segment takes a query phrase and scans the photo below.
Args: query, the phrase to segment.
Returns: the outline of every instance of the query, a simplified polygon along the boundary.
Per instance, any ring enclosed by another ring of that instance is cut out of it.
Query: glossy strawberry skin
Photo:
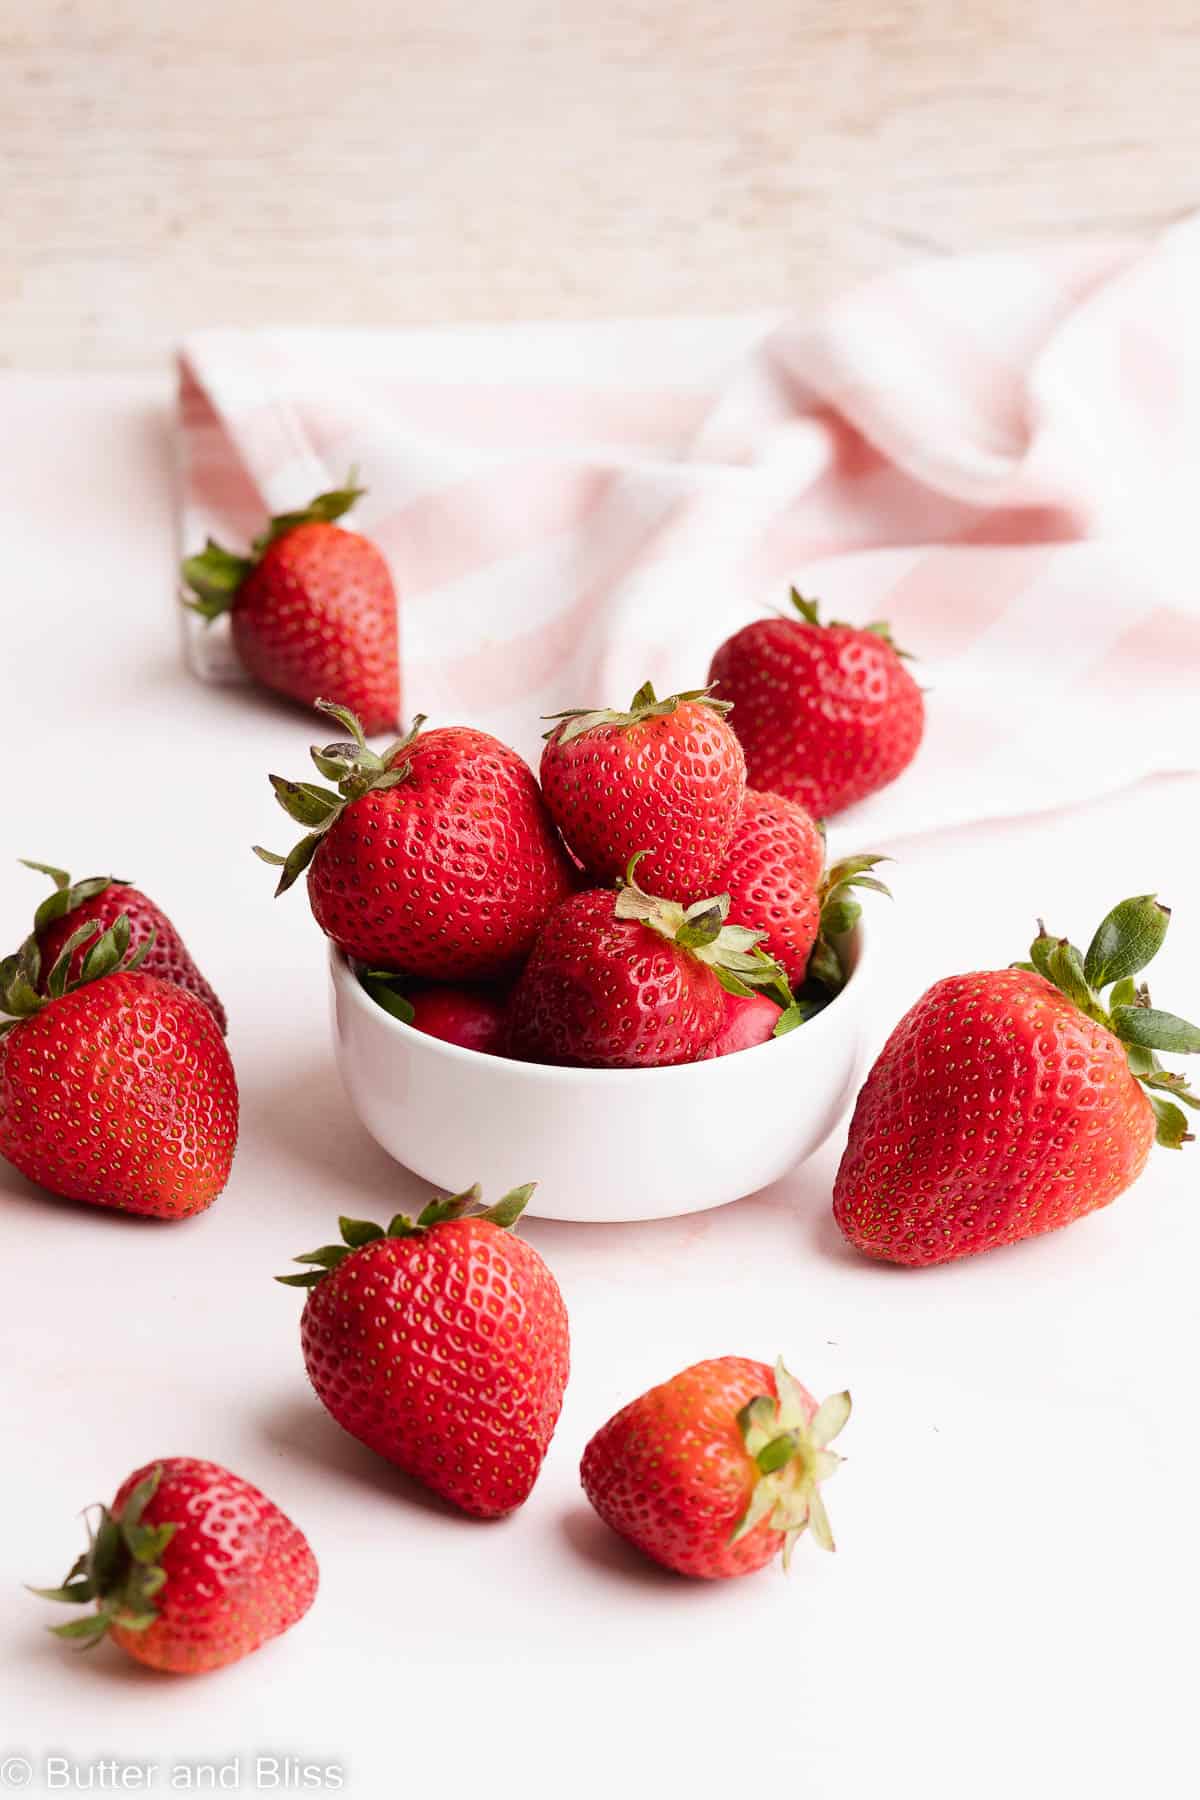
[[[311,1289],[300,1325],[304,1360],[315,1391],[335,1420],[351,1435],[462,1510],[482,1518],[499,1518],[522,1504],[532,1490],[559,1417],[569,1366],[568,1317],[555,1279],[532,1245],[485,1219],[450,1220],[407,1238],[379,1238],[356,1251]]]
[[[321,698],[338,702],[358,714],[367,734],[395,730],[400,713],[400,692],[397,600],[386,561],[369,539],[322,519],[298,525],[271,542],[238,588],[231,615],[232,641],[246,670],[267,687],[309,707]]]
[[[764,949],[780,963],[793,987],[803,983],[808,960],[819,929],[821,883],[824,865],[824,840],[814,820],[802,806],[777,794],[747,789],[725,864],[716,875],[715,887],[731,895],[730,916],[740,924],[765,932]]]
[[[1014,969],[953,977],[935,984],[896,1026],[859,1096],[834,1191],[834,1216],[849,1241],[870,1256],[915,1267],[941,1263],[1056,1229],[1110,1203],[1139,1176],[1155,1138],[1155,1117],[1118,1041],[1038,974]]]
[[[609,1526],[651,1559],[682,1575],[716,1580],[752,1572],[772,1560],[782,1549],[783,1535],[764,1519],[735,1544],[728,1541],[748,1505],[758,1472],[745,1447],[736,1415],[756,1395],[776,1396],[775,1374],[766,1364],[728,1355],[698,1363],[622,1408],[588,1443],[581,1465],[582,1484],[592,1505]],[[817,1402],[801,1388],[811,1418]]]
[[[554,910],[540,934],[513,992],[509,1020],[511,1054],[525,1060],[556,1064],[615,1068],[659,1066],[694,1061],[722,1025],[724,990],[713,971],[639,921],[614,917],[614,894],[593,888],[572,896]]]
[[[369,792],[347,806],[321,840],[307,874],[310,905],[320,927],[349,955],[383,969],[448,981],[489,979],[511,973],[527,954],[540,927],[556,902],[573,889],[572,875],[530,769],[516,753],[486,733],[460,726],[424,732],[395,758],[411,763],[410,777],[394,788]]]
[[[781,1016],[781,1008],[763,993],[741,997],[725,992],[723,996],[723,1021],[717,1033],[700,1053],[697,1060],[704,1060],[736,1053],[770,1041]]]
[[[180,987],[140,971],[111,973],[50,1003],[29,1018],[22,1019],[0,1038],[0,1151],[24,1176],[61,1197],[157,1218],[179,1219],[206,1209],[218,1196],[227,1181],[237,1137],[239,1097],[228,1051],[210,1010]]]
[[[192,1458],[163,1458],[162,1477],[141,1518],[149,1526],[172,1523],[177,1527],[160,1560],[168,1578],[156,1598],[157,1621],[143,1631],[112,1626],[110,1637],[140,1663],[175,1674],[208,1672],[238,1661],[293,1626],[310,1608],[318,1587],[318,1566],[304,1535],[258,1488],[219,1465]],[[151,1463],[131,1474],[119,1489],[110,1511],[118,1517],[135,1487],[159,1466]]]
[[[227,1028],[227,1018],[220,999],[198,969],[171,920],[149,898],[132,886],[114,881],[100,893],[81,903],[37,935],[42,967],[40,991],[45,992],[45,981],[67,940],[82,924],[96,921],[106,931],[123,911],[130,920],[130,949],[135,952],[153,931],[155,940],[141,967],[143,972],[170,981],[195,995],[212,1013],[223,1034]],[[82,944],[73,955],[69,972],[71,980],[77,978],[88,947]]]
[[[507,1000],[503,992],[477,987],[431,986],[408,995],[413,1011],[412,1028],[446,1042],[481,1053],[503,1056],[507,1037]]]
[[[799,619],[772,618],[752,622],[726,640],[713,657],[709,678],[733,705],[732,720],[744,751],[749,784],[793,799],[816,817],[828,817],[888,785],[909,765],[919,748],[925,724],[922,693],[893,647],[878,634],[841,625],[813,625]]]
[[[647,852],[638,867],[638,881],[656,895],[688,904],[713,891],[712,880],[732,837],[745,784],[745,764],[736,735],[719,712],[699,702],[683,702],[674,713],[625,726],[595,726],[564,743],[562,725],[546,744],[541,761],[541,779],[546,802],[568,846],[597,886],[616,882],[638,851]]]

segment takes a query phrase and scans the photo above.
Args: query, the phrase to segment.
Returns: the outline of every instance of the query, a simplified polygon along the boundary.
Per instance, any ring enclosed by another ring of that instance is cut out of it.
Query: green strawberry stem
[[[826,870],[820,892],[821,907],[818,937],[811,953],[807,971],[807,977],[835,995],[845,984],[846,974],[836,941],[851,931],[861,917],[862,909],[851,893],[854,888],[871,890],[890,897],[890,888],[870,872],[880,864],[891,859],[877,854],[865,853],[836,862]]]
[[[384,791],[408,779],[412,768],[408,760],[392,765],[416,739],[425,722],[425,715],[417,715],[408,733],[379,754],[369,749],[359,719],[348,709],[327,700],[317,700],[317,709],[338,721],[351,735],[351,740],[310,747],[310,755],[319,773],[337,784],[336,791],[313,783],[292,781],[276,775],[268,776],[279,804],[292,820],[306,828],[306,835],[284,856],[255,845],[251,847],[262,861],[282,871],[274,896],[278,897],[288,890],[310,864],[321,839],[349,804],[371,791]]]
[[[723,716],[731,710],[733,703],[713,698],[713,686],[683,692],[658,700],[652,683],[647,680],[634,696],[628,711],[622,712],[609,709],[571,709],[543,717],[547,721],[556,721],[544,738],[566,744],[586,732],[601,727],[627,728],[651,719],[672,716],[683,703],[703,705]]]
[[[102,931],[98,920],[87,922],[70,935],[47,975],[45,996],[39,990],[43,962],[35,934],[29,935],[17,952],[0,960],[0,1011],[10,1016],[0,1022],[0,1035],[69,993],[114,972],[134,972],[143,964],[156,939],[153,929],[137,949],[130,951],[131,927],[129,916],[122,911],[107,930]],[[68,971],[75,951],[91,940],[76,976],[71,978]]]
[[[386,1228],[372,1222],[339,1217],[339,1227],[342,1241],[292,1259],[302,1265],[311,1265],[304,1273],[279,1276],[275,1278],[282,1285],[311,1288],[356,1251],[370,1243],[385,1238],[410,1238],[451,1220],[470,1219],[486,1221],[506,1231],[514,1228],[537,1184],[532,1182],[511,1190],[490,1208],[483,1208],[479,1183],[460,1194],[436,1199],[429,1203],[415,1221],[407,1214],[396,1214]]]
[[[263,533],[254,540],[249,555],[239,555],[224,548],[209,537],[204,551],[185,559],[182,565],[183,582],[191,597],[185,597],[184,604],[209,623],[231,609],[242,584],[270,544],[300,525],[315,522],[333,522],[347,513],[367,491],[356,485],[355,471],[351,470],[344,487],[318,495],[303,509],[274,516]]]
[[[1040,919],[1028,961],[1015,966],[1043,976],[1090,1018],[1112,1032],[1125,1047],[1131,1072],[1143,1085],[1155,1113],[1157,1143],[1176,1149],[1194,1139],[1180,1105],[1200,1111],[1200,1096],[1193,1092],[1183,1074],[1164,1070],[1156,1053],[1200,1054],[1200,1028],[1171,1013],[1152,1007],[1147,985],[1136,986],[1134,979],[1162,948],[1171,914],[1152,894],[1124,899],[1104,917],[1084,955],[1066,939],[1051,936]]]
[[[842,1459],[827,1447],[849,1420],[852,1405],[848,1391],[826,1398],[810,1420],[801,1391],[780,1358],[775,1366],[777,1396],[759,1395],[746,1404],[737,1416],[745,1447],[759,1472],[747,1509],[735,1527],[729,1542],[736,1542],[767,1519],[771,1528],[784,1533],[784,1569],[788,1569],[796,1540],[808,1528],[819,1546],[832,1552],[835,1546],[819,1485],[834,1474]]]
[[[73,883],[69,874],[65,870],[20,857],[21,865],[49,877],[54,885],[54,891],[41,902],[34,916],[33,933],[39,937],[53,923],[88,900],[103,892],[111,885],[130,886],[126,879],[110,875],[93,877]]]
[[[88,1548],[75,1561],[59,1588],[30,1588],[36,1596],[71,1606],[97,1602],[95,1612],[51,1629],[54,1634],[89,1649],[99,1643],[114,1624],[126,1630],[146,1631],[158,1617],[154,1601],[167,1579],[160,1558],[178,1527],[174,1522],[148,1526],[141,1522],[145,1508],[157,1490],[163,1473],[161,1463],[132,1491],[118,1520],[104,1506],[99,1506],[99,1523],[94,1531],[88,1519]]]
[[[790,601],[804,622],[814,627],[866,631],[878,637],[892,649],[896,656],[904,660],[913,660],[912,654],[898,647],[892,637],[889,623],[876,621],[857,627],[844,620],[835,619],[823,622],[819,616],[819,601],[804,598],[793,585],[790,589]]]
[[[732,897],[727,893],[694,902],[689,907],[645,893],[636,882],[636,868],[647,852],[642,849],[631,858],[623,882],[616,895],[614,913],[618,919],[638,921],[713,970],[722,987],[739,998],[766,989],[784,1008],[792,1005],[792,996],[782,967],[758,947],[766,933],[727,922]]]

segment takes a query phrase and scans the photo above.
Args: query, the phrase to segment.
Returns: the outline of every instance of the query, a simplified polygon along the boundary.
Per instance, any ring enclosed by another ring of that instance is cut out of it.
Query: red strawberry
[[[714,876],[733,836],[745,783],[744,761],[737,739],[725,719],[728,703],[712,699],[705,689],[657,700],[649,682],[635,695],[628,713],[605,711],[563,713],[549,735],[540,766],[545,800],[571,851],[599,886],[617,881],[634,855],[645,850],[644,880],[664,897],[686,903],[711,890]]]
[[[129,918],[131,932],[130,947],[135,950],[152,939],[141,966],[145,973],[170,981],[194,994],[210,1009],[223,1034],[227,1029],[226,1013],[218,997],[197,967],[169,917],[138,889],[111,876],[97,876],[74,884],[64,870],[22,859],[25,866],[50,876],[56,890],[38,907],[33,927],[41,957],[43,975],[39,991],[45,994],[45,978],[68,940],[81,924],[96,920],[100,930],[107,930],[122,912]],[[79,974],[84,954],[82,945],[75,952],[68,972],[72,980]]]
[[[760,992],[743,997],[725,993],[723,997],[723,1019],[717,1033],[699,1054],[697,1060],[704,1060],[736,1053],[771,1040],[777,1033],[783,1014],[777,1001]]]
[[[355,716],[324,701],[320,706],[352,731],[354,740],[311,751],[319,772],[338,783],[337,790],[270,777],[279,803],[308,833],[285,859],[255,847],[258,855],[283,870],[276,892],[283,893],[306,867],[311,908],[319,925],[347,954],[379,969],[441,980],[481,980],[509,974],[528,953],[541,923],[575,883],[530,769],[516,753],[486,733],[459,726],[422,733],[419,718],[409,736],[378,755],[369,750]]]
[[[274,517],[247,556],[235,555],[209,540],[205,550],[183,562],[183,580],[193,597],[185,603],[209,622],[228,611],[235,650],[247,671],[264,686],[310,707],[325,693],[361,716],[368,733],[396,729],[400,707],[397,601],[387,564],[370,540],[335,524],[364,493],[349,480],[345,488],[317,496],[304,510]]]
[[[747,789],[725,862],[716,874],[716,885],[730,893],[732,914],[741,922],[765,933],[765,948],[781,964],[791,984],[801,984],[819,930],[825,847],[821,830],[801,806],[780,796]]]
[[[818,817],[836,813],[891,783],[913,761],[924,731],[924,704],[921,691],[904,666],[884,624],[858,628],[839,622],[820,625],[817,606],[790,590],[799,618],[757,619],[720,645],[710,667],[710,679],[735,707],[736,729],[752,786],[784,794]]]
[[[567,899],[550,915],[513,990],[509,1021],[511,1054],[532,1061],[600,1067],[648,1067],[696,1060],[723,1025],[726,986],[741,994],[782,981],[780,969],[755,949],[761,934],[728,923],[728,896],[698,901],[688,908],[645,894],[633,878],[634,858],[626,885],[618,894],[602,889],[586,890]]]
[[[318,1586],[317,1563],[303,1534],[257,1487],[216,1464],[192,1458],[166,1458],[135,1471],[123,1482],[110,1508],[100,1507],[99,1522],[61,1588],[32,1590],[41,1597],[71,1604],[97,1603],[94,1612],[52,1630],[86,1649],[108,1636],[137,1661],[164,1672],[202,1673],[235,1663],[296,1624],[310,1608]]]
[[[1118,904],[1098,929],[1085,958],[1068,942],[1039,933],[1028,965],[949,978],[936,983],[896,1026],[859,1096],[834,1191],[834,1214],[847,1239],[869,1255],[912,1266],[940,1263],[1061,1227],[1111,1202],[1139,1176],[1155,1137],[1175,1148],[1189,1135],[1177,1101],[1200,1107],[1181,1076],[1162,1071],[1155,1050],[1200,1052],[1200,1029],[1155,1008],[1131,979],[1156,954],[1170,915],[1150,895]]]
[[[507,995],[495,988],[433,985],[423,987],[401,986],[397,977],[384,971],[371,970],[360,973],[361,986],[386,1011],[424,1033],[460,1047],[487,1054],[504,1055],[507,1035]]]
[[[387,1227],[342,1218],[342,1243],[295,1259],[315,1266],[305,1274],[279,1277],[284,1284],[311,1288],[300,1325],[304,1360],[315,1391],[338,1425],[468,1514],[497,1519],[521,1505],[532,1490],[559,1417],[569,1366],[568,1321],[557,1282],[538,1253],[511,1230],[532,1193],[532,1185],[516,1189],[487,1211],[475,1211],[479,1189],[429,1204],[415,1222],[400,1214]]]
[[[12,1015],[0,1028],[0,1152],[26,1177],[62,1197],[159,1218],[182,1218],[207,1208],[226,1184],[237,1138],[238,1098],[233,1066],[212,1012],[189,992],[138,969],[149,940],[130,956],[131,926],[124,913],[103,934],[96,919],[82,925],[69,937],[43,983],[41,957],[34,937],[0,965],[0,1009]],[[82,943],[90,942],[77,978],[67,973]]]
[[[779,1361],[775,1367],[728,1355],[697,1363],[628,1404],[594,1435],[584,1453],[580,1474],[588,1498],[606,1524],[654,1561],[687,1576],[716,1579],[753,1572],[782,1552],[786,1568],[796,1538],[808,1527],[821,1548],[835,1548],[819,1486],[836,1471],[840,1458],[827,1447],[850,1417],[850,1395],[842,1392],[819,1405]]]

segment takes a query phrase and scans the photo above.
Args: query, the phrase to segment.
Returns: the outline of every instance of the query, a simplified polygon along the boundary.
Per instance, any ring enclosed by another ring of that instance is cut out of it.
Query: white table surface
[[[248,843],[287,835],[264,772],[295,767],[307,740],[303,720],[247,693],[200,687],[182,673],[172,613],[165,381],[149,377],[74,387],[10,377],[0,391],[7,436],[22,449],[5,476],[5,852],[135,878],[170,911],[227,1004],[242,1096],[242,1140],[228,1192],[198,1221],[159,1228],[55,1201],[0,1166],[3,1310],[0,1754],[175,1762],[240,1758],[244,1792],[258,1752],[342,1765],[352,1794],[709,1794],[740,1788],[809,1796],[1184,1793],[1192,1740],[1197,1440],[1192,1421],[1200,1148],[1156,1155],[1139,1187],[1102,1215],[1043,1241],[926,1274],[869,1265],[844,1249],[829,1217],[829,1191],[842,1135],[779,1187],[719,1212],[658,1225],[525,1227],[557,1272],[571,1313],[574,1369],[560,1426],[534,1497],[511,1521],[489,1527],[450,1516],[332,1425],[308,1390],[297,1342],[302,1297],[271,1284],[293,1254],[327,1240],[338,1212],[380,1217],[420,1197],[350,1116],[330,1061],[322,945],[300,892],[277,904]],[[577,1480],[585,1440],[618,1404],[696,1358],[730,1351],[769,1359],[779,1350],[819,1394],[848,1384],[856,1405],[829,1504],[840,1546],[834,1558],[803,1545],[793,1569],[711,1586],[672,1579],[635,1559],[590,1515]],[[48,1610],[18,1586],[58,1580],[83,1539],[77,1511],[147,1459],[181,1452],[212,1457],[259,1481],[308,1532],[321,1564],[322,1590],[306,1622],[249,1662],[217,1676],[165,1682],[108,1648],[76,1657],[42,1630]],[[897,851],[895,953],[879,996],[878,1037],[933,977],[1022,955],[1036,913],[1078,938],[1123,893],[1158,889],[1177,911],[1155,984],[1160,1003],[1200,1015],[1200,902],[1194,822],[1200,782],[1176,778],[1061,816],[959,832]],[[43,890],[11,861],[0,898],[0,936],[15,942]]]

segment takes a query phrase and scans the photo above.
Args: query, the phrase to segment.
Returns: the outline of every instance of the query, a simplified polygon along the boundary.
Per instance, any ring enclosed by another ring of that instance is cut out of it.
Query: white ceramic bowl
[[[478,1180],[489,1201],[528,1180],[539,1183],[528,1208],[531,1215],[572,1221],[609,1222],[651,1219],[713,1208],[766,1186],[813,1152],[830,1133],[854,1095],[860,1074],[878,933],[860,925],[843,946],[850,977],[840,995],[817,1017],[777,1040],[728,1056],[684,1065],[642,1070],[587,1070],[525,1063],[468,1051],[422,1033],[387,1014],[364,993],[347,958],[330,947],[335,1053],[351,1102],[369,1132],[393,1157],[438,1188],[456,1193]]]

